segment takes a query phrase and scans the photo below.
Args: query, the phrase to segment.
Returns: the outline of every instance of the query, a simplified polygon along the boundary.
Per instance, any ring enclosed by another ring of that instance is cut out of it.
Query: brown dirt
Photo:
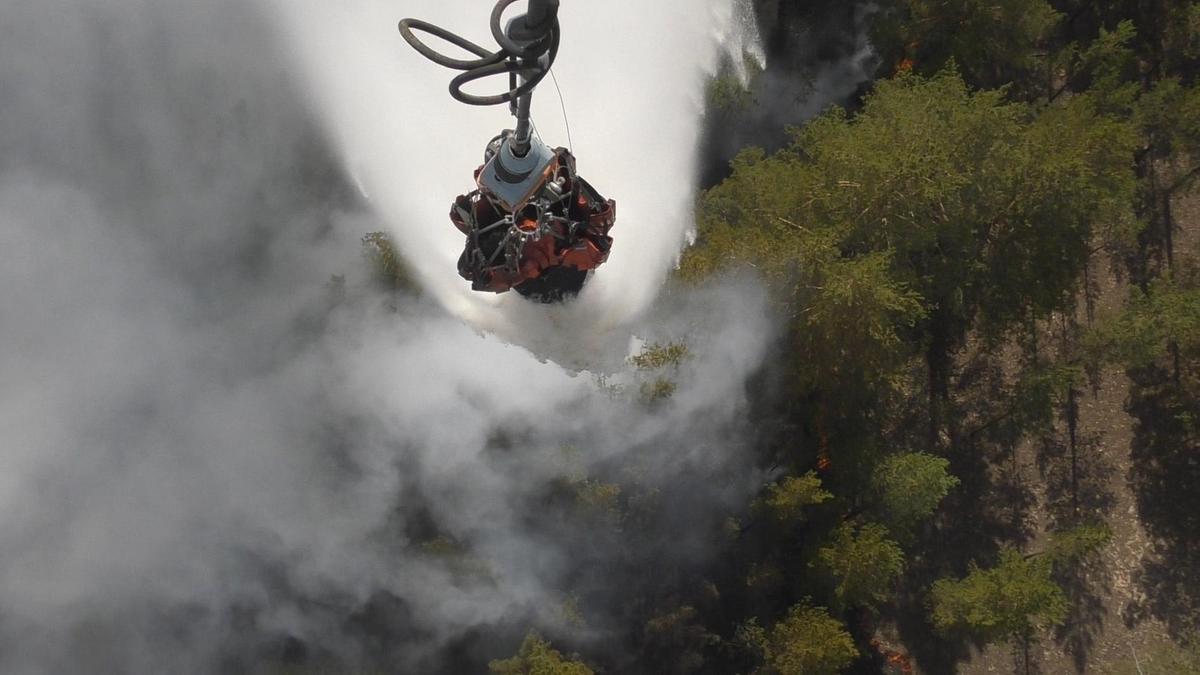
[[[1080,595],[1088,600],[1057,636],[1044,636],[1033,652],[1038,672],[1054,675],[1076,673],[1118,673],[1117,664],[1130,664],[1134,653],[1145,654],[1170,639],[1163,621],[1133,611],[1148,601],[1139,580],[1140,569],[1156,547],[1139,518],[1136,496],[1130,486],[1131,455],[1134,421],[1126,409],[1130,388],[1129,378],[1118,368],[1103,371],[1097,387],[1080,397],[1079,436],[1098,481],[1090,489],[1107,497],[1091,510],[1111,526],[1114,540],[1086,573]],[[1052,523],[1055,506],[1049,493],[1045,462],[1039,462],[1040,442],[1024,442],[1016,453],[1015,467],[1004,467],[1035,496],[1026,517],[1034,534],[1024,548],[1037,551]],[[1177,224],[1176,255],[1182,257],[1200,254],[1200,189],[1174,202],[1174,214]],[[974,652],[972,658],[960,665],[957,672],[967,675],[1021,672],[1013,647],[1000,645]],[[1098,292],[1094,316],[1101,318],[1119,310],[1130,291],[1125,281],[1111,269],[1092,272]],[[1086,314],[1081,307],[1079,321],[1086,322]],[[1053,328],[1047,330],[1047,340],[1052,339]]]

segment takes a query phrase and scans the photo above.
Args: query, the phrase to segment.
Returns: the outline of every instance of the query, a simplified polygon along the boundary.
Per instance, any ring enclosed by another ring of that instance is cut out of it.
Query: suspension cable
[[[468,105],[489,106],[515,102],[532,93],[550,71],[557,57],[561,39],[561,32],[557,16],[558,0],[530,0],[530,13],[521,21],[510,25],[508,34],[501,24],[505,10],[519,0],[498,0],[491,15],[491,32],[501,49],[493,52],[439,26],[417,19],[404,19],[399,24],[399,30],[405,41],[424,57],[437,64],[451,69],[465,71],[451,80],[450,93],[453,98]],[[462,87],[471,82],[502,74],[510,75],[509,91],[495,95],[478,95],[464,92]],[[417,30],[446,41],[480,58],[472,60],[454,59],[427,46],[416,34]],[[530,21],[540,22],[531,26]]]

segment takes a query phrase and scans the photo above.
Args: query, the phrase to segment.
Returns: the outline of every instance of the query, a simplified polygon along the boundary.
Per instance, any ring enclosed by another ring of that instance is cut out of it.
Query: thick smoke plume
[[[652,300],[687,227],[702,76],[713,55],[713,18],[691,3],[565,3],[564,24],[573,37],[559,71],[584,174],[622,201],[624,247],[578,306],[601,312],[606,330],[578,322],[580,308],[545,309],[503,300],[496,311],[449,283],[459,243],[444,217],[446,200],[468,180],[497,112],[462,110],[444,95],[445,74],[413,57],[394,33],[399,11],[482,32],[478,3],[292,3],[268,7],[239,2],[20,0],[0,6],[0,610],[0,672],[254,672],[282,663],[401,672],[477,672],[488,659],[507,655],[531,624],[553,630],[569,597],[583,597],[588,624],[576,640],[601,640],[618,626],[618,596],[629,572],[609,556],[602,533],[576,527],[551,496],[557,486],[634,476],[658,504],[643,533],[650,558],[664,563],[703,560],[714,525],[762,481],[746,454],[745,382],[763,360],[771,330],[761,292],[744,280]],[[374,230],[394,230],[430,295],[385,297],[374,290],[357,239]],[[641,401],[642,378],[624,362],[634,338],[656,341],[685,338],[693,355],[668,374],[678,391],[654,406]],[[647,16],[648,28],[672,26],[652,40],[623,23],[635,14]],[[528,326],[527,349],[505,339]],[[543,136],[561,137],[542,109]]]

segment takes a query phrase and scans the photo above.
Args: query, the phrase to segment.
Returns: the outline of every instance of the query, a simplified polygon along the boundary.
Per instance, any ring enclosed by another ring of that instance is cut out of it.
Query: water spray
[[[491,14],[491,32],[500,48],[493,52],[443,28],[417,19],[404,19],[398,24],[401,35],[415,50],[438,65],[464,72],[450,80],[450,96],[467,105],[486,106],[508,104],[516,120],[515,129],[505,129],[486,145],[483,164],[475,173],[477,189],[456,199],[450,214],[451,221],[468,239],[458,265],[460,276],[472,282],[473,290],[501,293],[515,288],[521,295],[545,302],[557,302],[579,293],[591,271],[606,261],[613,241],[607,234],[615,222],[615,201],[605,199],[576,173],[574,156],[565,148],[551,148],[532,134],[531,110],[534,91],[554,65],[562,38],[558,18],[559,0],[529,0],[528,11],[502,26],[504,12],[518,0],[499,0]],[[476,60],[454,59],[432,49],[416,36],[419,30],[475,54]],[[464,85],[498,75],[508,75],[508,91],[491,96],[464,92]]]

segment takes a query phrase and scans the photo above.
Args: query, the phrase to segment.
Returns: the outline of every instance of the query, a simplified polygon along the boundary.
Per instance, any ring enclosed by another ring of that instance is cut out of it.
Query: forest
[[[562,0],[561,58],[535,98],[539,137],[571,149],[586,180],[618,204],[612,254],[573,301],[548,304],[472,291],[455,264],[464,242],[447,209],[471,182],[487,141],[513,121],[508,107],[468,108],[446,95],[452,72],[427,61],[396,30],[409,16],[492,45],[487,4],[474,0],[21,0],[0,2],[0,606],[0,674],[123,673],[510,675],[1200,675],[1200,0]]]
[[[689,673],[820,675],[839,673],[1200,673],[1200,3],[1187,0],[882,0],[872,3],[760,1],[755,5],[769,59],[743,83],[728,70],[709,84],[709,136],[738,143],[710,142],[705,188],[696,201],[697,235],[664,293],[678,293],[728,272],[748,270],[769,287],[771,310],[785,323],[750,391],[754,456],[770,480],[707,535],[717,553],[689,563],[660,553],[670,542],[651,540],[658,502],[653,491],[621,471],[562,482],[543,500],[609,552],[594,562],[623,572],[589,570],[586,555],[558,625],[530,626],[509,657],[490,660],[496,674]],[[813,89],[818,65],[849,57],[863,33],[870,39],[869,81],[810,119],[789,111]],[[647,375],[640,394],[646,406],[666,405],[675,392],[672,369],[690,357],[686,334],[647,346],[633,364]],[[598,644],[561,626],[579,625],[601,604],[621,625]],[[400,274],[386,240],[366,240],[387,275]],[[588,577],[622,578],[620,586],[588,586]],[[466,564],[452,542],[440,542],[444,554]]]

